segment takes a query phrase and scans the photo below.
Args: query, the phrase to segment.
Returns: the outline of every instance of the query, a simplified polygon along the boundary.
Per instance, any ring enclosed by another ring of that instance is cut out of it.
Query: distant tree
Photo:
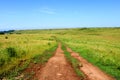
[[[9,30],[7,31],[0,31],[0,35],[1,34],[11,33],[15,31],[16,30]]]
[[[2,31],[0,31],[0,34],[3,35],[5,33]]]

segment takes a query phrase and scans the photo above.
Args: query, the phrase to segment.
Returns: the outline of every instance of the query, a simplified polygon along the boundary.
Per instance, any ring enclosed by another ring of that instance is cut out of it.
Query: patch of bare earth
[[[43,67],[40,71],[39,69],[36,75],[36,77],[40,80],[80,80],[80,79],[75,73],[72,67],[71,66],[66,60],[62,50],[61,51],[61,46],[59,43],[59,45],[54,56],[51,58],[49,60],[46,64],[45,67]]]
[[[82,65],[82,67],[80,67],[80,70],[86,75],[88,80],[116,80],[114,78],[102,71],[97,67],[93,65],[86,60],[80,56],[79,55],[79,54],[74,52],[69,48],[67,48],[67,51],[71,53],[71,56],[79,60]],[[72,79],[71,78],[71,80],[72,80]]]

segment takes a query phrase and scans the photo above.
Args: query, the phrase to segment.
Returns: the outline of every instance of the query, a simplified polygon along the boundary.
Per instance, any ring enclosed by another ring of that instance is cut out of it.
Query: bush
[[[52,43],[48,43],[49,47],[51,44]]]
[[[5,35],[5,39],[8,39],[7,35],[6,37]]]
[[[16,52],[15,48],[11,47],[10,47],[6,48],[9,58],[10,57],[16,57],[17,56],[17,52]]]
[[[4,65],[5,61],[2,57],[0,60],[0,66]]]

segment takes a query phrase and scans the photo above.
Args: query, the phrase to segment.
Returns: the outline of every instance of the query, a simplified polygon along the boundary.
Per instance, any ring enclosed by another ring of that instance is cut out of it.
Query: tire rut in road
[[[61,44],[59,44],[57,49],[55,55],[51,58],[49,60],[46,64],[46,66],[39,71],[38,70],[39,74],[37,74],[38,79],[41,80],[80,80],[80,77],[77,76],[75,72],[71,66],[67,61],[63,53],[64,53],[62,49],[61,48]]]
[[[97,67],[93,65],[86,60],[77,53],[72,51],[71,49],[67,47],[67,51],[71,53],[71,56],[77,59],[78,61],[79,59],[80,64],[81,62],[82,67],[80,67],[80,69],[86,76],[88,80],[115,80],[115,79],[101,70]]]

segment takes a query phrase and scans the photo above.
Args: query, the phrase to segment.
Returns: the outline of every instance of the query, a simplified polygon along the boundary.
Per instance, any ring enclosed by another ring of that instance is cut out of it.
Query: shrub
[[[6,48],[9,58],[10,57],[16,57],[17,56],[17,52],[16,52],[15,48],[11,47],[10,47]]]
[[[5,35],[5,39],[8,39],[7,35],[6,37]]]

